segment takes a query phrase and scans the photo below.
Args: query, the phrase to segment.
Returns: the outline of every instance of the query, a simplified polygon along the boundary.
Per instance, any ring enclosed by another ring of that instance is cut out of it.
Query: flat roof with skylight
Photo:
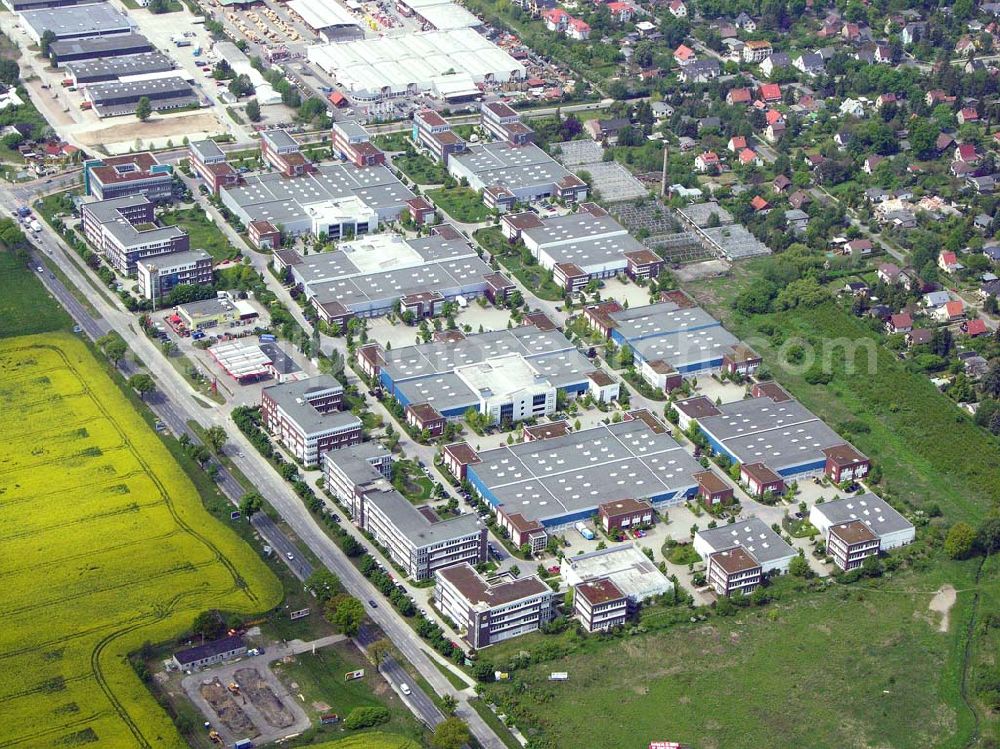
[[[548,526],[560,526],[594,515],[600,504],[626,498],[645,499],[658,506],[680,502],[696,491],[697,481],[693,476],[704,468],[666,433],[656,434],[642,419],[592,428],[549,439],[505,446],[479,453],[480,462],[468,468],[469,480],[486,500],[506,513],[519,513],[529,520],[537,520]]]

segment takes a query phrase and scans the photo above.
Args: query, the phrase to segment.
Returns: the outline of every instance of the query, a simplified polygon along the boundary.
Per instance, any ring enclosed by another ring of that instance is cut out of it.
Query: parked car
[[[378,608],[378,606],[375,600],[371,599],[368,600],[369,605],[373,608]]]

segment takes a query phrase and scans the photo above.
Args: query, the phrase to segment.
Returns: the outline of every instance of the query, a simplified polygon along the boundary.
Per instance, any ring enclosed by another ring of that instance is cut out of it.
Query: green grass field
[[[539,298],[551,301],[562,301],[565,291],[555,283],[544,269],[537,265],[527,266],[523,264],[519,255],[512,248],[498,228],[488,227],[477,230],[474,234],[475,239],[487,253],[496,258],[503,268],[515,276],[525,288],[529,289]]]
[[[72,328],[72,321],[62,308],[55,304],[40,303],[48,294],[41,282],[35,276],[34,271],[27,270],[25,265],[12,253],[0,250],[0,338],[59,330],[68,330]]]
[[[437,207],[453,219],[460,222],[469,223],[483,222],[491,216],[489,209],[483,204],[481,195],[470,188],[454,187],[456,188],[431,190],[426,193],[433,201]]]
[[[513,673],[514,681],[490,686],[486,696],[517,717],[521,730],[539,731],[546,747],[572,746],[585,721],[600,716],[600,729],[587,731],[587,746],[596,749],[639,749],[654,740],[678,741],[704,749],[730,749],[734,747],[786,747],[826,749],[833,747],[964,747],[973,730],[972,713],[963,705],[959,692],[960,658],[972,597],[962,593],[951,613],[951,630],[939,633],[940,615],[927,610],[934,590],[945,581],[966,592],[972,586],[972,565],[940,562],[931,573],[902,575],[896,580],[799,597],[792,602],[754,610],[607,644],[594,640],[579,652]],[[534,653],[540,638],[516,641],[511,645]],[[570,681],[556,684],[546,679],[551,671],[568,671]],[[996,579],[989,586],[994,596],[1000,591]]]
[[[203,249],[209,253],[215,261],[219,261],[235,257],[238,252],[225,236],[223,232],[216,224],[209,220],[203,210],[199,206],[194,208],[170,210],[160,215],[161,222],[165,225],[178,225],[189,234],[191,249]]]
[[[319,650],[315,654],[307,653],[295,657],[293,661],[278,663],[273,666],[275,672],[286,685],[297,684],[297,688],[289,688],[293,695],[302,694],[304,708],[314,718],[329,712],[337,713],[343,719],[353,708],[383,706],[390,710],[391,717],[389,722],[380,726],[377,730],[418,742],[424,737],[424,729],[357,648],[352,643],[342,642]],[[337,725],[319,727],[315,733],[315,740],[331,739],[351,733]],[[365,669],[366,673],[362,679],[345,681],[344,674],[355,669]],[[323,704],[330,709],[315,707]]]

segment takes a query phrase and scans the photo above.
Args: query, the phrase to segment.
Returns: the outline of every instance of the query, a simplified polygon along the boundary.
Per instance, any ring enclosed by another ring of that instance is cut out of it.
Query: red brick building
[[[467,466],[481,462],[480,458],[474,449],[466,442],[459,442],[446,445],[443,449],[442,456],[444,464],[448,471],[460,481],[465,480]]]
[[[416,225],[421,226],[433,221],[435,216],[436,210],[434,206],[424,197],[418,196],[405,201],[410,218]]]
[[[239,185],[240,177],[239,172],[227,162],[225,153],[215,141],[207,139],[190,143],[189,148],[189,161],[194,172],[201,177],[211,193],[217,196],[222,187]]]
[[[859,479],[867,475],[870,469],[870,459],[865,456],[848,444],[843,444],[824,449],[823,452],[826,456],[825,474],[832,480],[837,483],[847,480]]]
[[[749,492],[754,496],[759,497],[769,492],[776,495],[782,494],[785,490],[783,478],[763,463],[741,464],[740,471],[741,481],[747,485]]]
[[[280,232],[271,222],[262,220],[249,222],[248,228],[248,236],[252,244],[259,249],[269,249],[274,250],[280,248],[281,244],[281,237]]]
[[[602,528],[609,533],[613,530],[626,530],[643,525],[651,525],[655,523],[655,514],[651,504],[647,501],[630,498],[600,504],[598,508],[598,519]]]
[[[699,487],[698,494],[704,504],[709,507],[721,504],[728,504],[733,501],[734,491],[727,483],[712,470],[707,470],[694,475]]]
[[[301,154],[299,143],[284,130],[268,130],[261,133],[260,147],[263,160],[270,164],[285,176],[290,177],[301,176],[316,170],[315,166]]]
[[[427,431],[431,437],[439,437],[443,432],[447,420],[437,410],[427,403],[407,405],[405,411],[406,421],[408,425],[421,432]]]
[[[293,456],[307,466],[315,466],[327,451],[362,442],[362,422],[350,412],[341,410],[343,403],[343,387],[329,375],[322,376],[263,388],[261,395],[261,414],[264,427],[273,438],[285,446]]]

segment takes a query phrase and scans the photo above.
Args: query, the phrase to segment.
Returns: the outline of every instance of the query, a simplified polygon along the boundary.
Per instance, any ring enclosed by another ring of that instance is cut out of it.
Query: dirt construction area
[[[258,735],[253,724],[242,709],[236,702],[232,693],[217,678],[203,682],[199,688],[200,694],[211,707],[225,728],[235,735],[248,737]]]
[[[257,745],[277,741],[310,728],[310,721],[302,707],[274,675],[264,658],[257,658],[251,663],[243,659],[183,676],[181,686],[187,697],[199,710],[215,730],[219,731],[226,745],[230,746],[238,740],[252,738]],[[273,657],[281,657],[281,652],[274,652]]]
[[[273,692],[268,683],[256,668],[243,668],[235,671],[234,675],[242,693],[264,717],[267,723],[276,728],[286,728],[294,724],[294,717]]]

